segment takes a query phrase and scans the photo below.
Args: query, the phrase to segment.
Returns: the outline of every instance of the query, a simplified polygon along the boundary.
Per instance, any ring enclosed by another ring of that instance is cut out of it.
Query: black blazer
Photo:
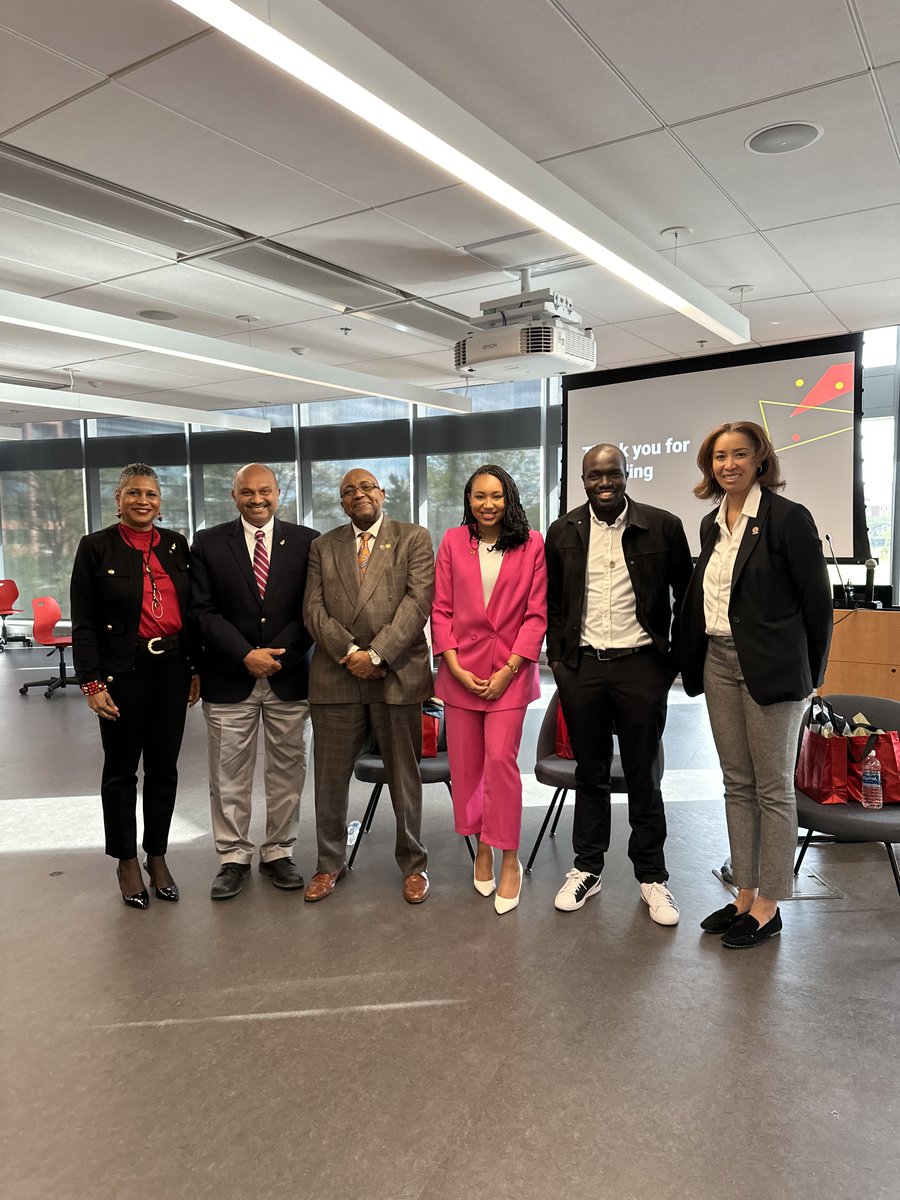
[[[265,599],[260,598],[240,516],[233,521],[197,532],[191,550],[193,558],[193,616],[199,628],[202,645],[201,689],[203,699],[215,703],[237,703],[247,698],[256,682],[242,663],[249,650],[262,647],[283,647],[286,653],[280,658],[281,670],[268,678],[274,692],[281,700],[303,700],[308,694],[309,653],[312,643],[301,616],[306,581],[309,547],[318,534],[309,528],[275,519]]]
[[[143,561],[141,553],[125,543],[116,524],[82,538],[76,552],[70,588],[74,664],[79,684],[100,680],[110,682],[114,674],[133,670],[143,597]],[[198,646],[189,622],[191,594],[189,545],[181,533],[159,527],[160,542],[156,549],[156,556],[175,585],[182,616],[185,653],[193,669],[198,657]]]
[[[651,637],[659,654],[668,655],[673,677],[678,671],[678,621],[681,604],[691,574],[692,560],[681,520],[666,510],[635,502],[628,498],[628,522],[623,532],[623,550],[635,597],[635,611],[638,622]],[[580,641],[591,518],[590,505],[586,503],[559,518],[551,525],[546,538],[546,553],[548,572],[548,609],[547,656],[549,663],[561,660],[571,667],[577,667],[577,653]]]
[[[815,523],[807,508],[763,487],[757,518],[749,521],[736,556],[728,614],[743,677],[752,698],[760,705],[807,698],[823,682],[833,628],[833,601],[826,565]],[[703,669],[708,642],[705,630],[703,576],[719,535],[715,509],[700,522],[701,550],[686,596],[682,621],[682,678],[686,692],[693,696],[703,691]]]

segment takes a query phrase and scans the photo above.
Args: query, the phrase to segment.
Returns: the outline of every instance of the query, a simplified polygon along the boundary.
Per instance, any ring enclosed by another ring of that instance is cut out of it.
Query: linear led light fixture
[[[178,5],[479,192],[669,308],[679,312],[732,345],[750,342],[749,321],[731,306],[665,260],[644,243],[373,42],[316,0],[266,0],[270,24],[256,17],[232,0],[171,0]],[[422,116],[427,126],[410,117],[410,112]]]
[[[343,368],[289,357],[278,353],[258,350],[227,341],[181,331],[58,302],[0,290],[0,322],[88,340],[200,362],[226,369],[321,386],[356,395],[381,397],[458,412],[471,412],[471,399]]]
[[[24,385],[0,384],[0,400],[24,406],[66,411],[88,416],[99,414],[164,422],[200,424],[221,429],[266,433],[271,432],[271,423],[268,419],[216,412],[165,404],[153,403],[67,391],[49,391]]]

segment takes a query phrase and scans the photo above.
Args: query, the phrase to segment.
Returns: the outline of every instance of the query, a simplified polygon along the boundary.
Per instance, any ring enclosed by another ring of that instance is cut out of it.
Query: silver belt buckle
[[[163,639],[158,636],[148,640],[147,647],[148,652],[154,655],[162,655],[166,652],[161,649],[154,649],[154,644],[159,642]]]

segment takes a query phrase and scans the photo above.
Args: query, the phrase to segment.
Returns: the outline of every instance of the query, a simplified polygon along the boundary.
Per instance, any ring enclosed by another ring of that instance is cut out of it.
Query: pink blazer
[[[540,695],[538,661],[547,625],[546,593],[547,581],[543,542],[540,532],[531,531],[527,544],[504,553],[501,569],[488,606],[485,610],[479,555],[466,526],[449,529],[440,544],[436,562],[435,595],[431,618],[432,646],[435,656],[455,648],[461,666],[484,679],[503,666],[513,652],[526,659],[501,698],[487,702],[464,689],[442,661],[437,676],[435,694],[449,704],[473,710],[523,708]]]

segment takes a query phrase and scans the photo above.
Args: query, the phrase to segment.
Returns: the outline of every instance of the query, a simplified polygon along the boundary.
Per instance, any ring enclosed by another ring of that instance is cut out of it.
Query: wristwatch
[[[381,666],[383,663],[383,659],[377,652],[370,648],[367,651],[373,666]]]

